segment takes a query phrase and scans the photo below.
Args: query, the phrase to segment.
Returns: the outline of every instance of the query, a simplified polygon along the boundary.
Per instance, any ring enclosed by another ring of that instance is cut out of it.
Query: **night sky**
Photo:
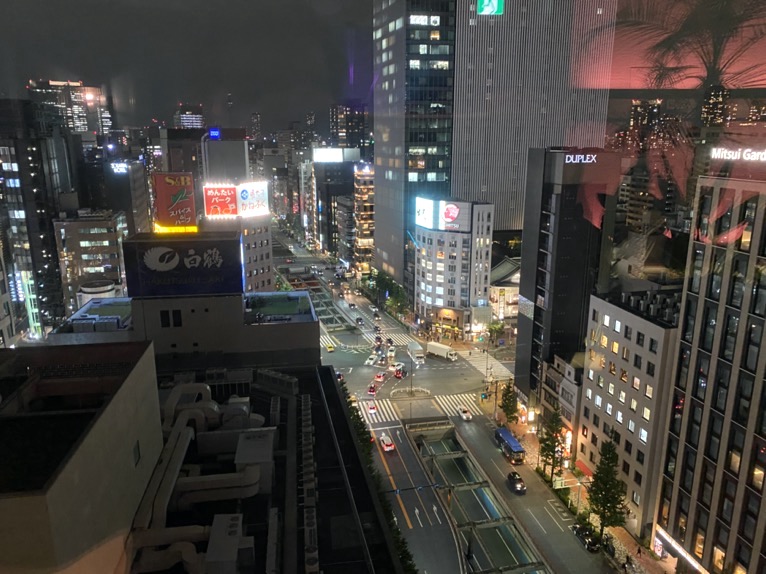
[[[306,112],[314,109],[320,129],[326,130],[329,104],[352,97],[371,102],[372,54],[372,2],[368,0],[3,0],[2,40],[0,44],[0,97],[25,97],[28,78],[83,80],[87,84],[111,86],[119,125],[148,125],[152,119],[169,120],[178,101],[203,103],[209,123],[229,124],[225,94],[233,93],[233,124],[245,125],[252,111],[261,111],[265,130],[284,128],[290,120],[303,120]]]

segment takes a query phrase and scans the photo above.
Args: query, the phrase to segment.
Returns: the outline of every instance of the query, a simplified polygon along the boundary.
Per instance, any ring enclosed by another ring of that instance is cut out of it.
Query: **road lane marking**
[[[394,480],[390,469],[386,461],[385,456],[379,444],[378,437],[373,433],[375,439],[376,447],[380,455],[380,459],[382,462],[392,487],[395,490],[399,490]],[[409,528],[412,529],[413,527],[412,523],[406,510],[400,495],[395,495],[406,522]]]
[[[420,513],[418,508],[416,506],[414,510],[416,518],[422,529],[423,525],[423,524],[420,518]]]
[[[533,512],[529,509],[527,509],[527,510],[543,532],[543,533],[547,534],[547,532],[545,529],[536,517]]]
[[[544,509],[549,515],[553,521],[556,526],[563,532],[564,530],[553,515],[549,510],[548,508],[544,508]]]
[[[491,462],[504,478],[506,476],[505,472],[501,469],[499,467],[495,461],[493,459]]]
[[[518,559],[517,559],[505,540],[500,530],[495,530],[495,531],[500,538],[506,548],[511,556],[516,562],[518,565],[519,561]]]
[[[414,487],[414,492],[419,502],[425,513],[430,526],[433,526],[432,520],[428,517],[427,508],[421,497],[410,472],[403,458],[397,449],[396,453],[400,460],[410,482],[412,487]]]
[[[441,520],[438,514],[438,509],[436,505],[434,504],[432,507],[433,512],[438,521],[440,525],[442,524]]]

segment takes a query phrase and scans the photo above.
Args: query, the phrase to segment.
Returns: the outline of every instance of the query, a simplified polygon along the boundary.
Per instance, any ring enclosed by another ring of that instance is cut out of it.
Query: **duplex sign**
[[[597,163],[597,154],[565,154],[565,164],[582,164]]]

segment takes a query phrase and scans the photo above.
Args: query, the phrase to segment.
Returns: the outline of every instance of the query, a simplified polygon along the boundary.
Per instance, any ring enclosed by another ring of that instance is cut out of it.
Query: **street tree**
[[[545,476],[547,467],[551,466],[551,481],[555,473],[560,472],[563,462],[562,458],[563,446],[563,424],[561,420],[561,411],[559,405],[552,411],[548,411],[542,416],[539,440],[539,451],[541,460],[543,464],[543,473]]]
[[[493,341],[497,341],[498,339],[503,333],[505,329],[505,324],[501,321],[492,321],[488,324],[487,329]]]
[[[518,413],[518,403],[514,385],[511,382],[503,387],[500,406],[502,411],[505,415],[508,422],[517,423],[519,418]]]
[[[592,478],[588,496],[591,511],[600,518],[600,537],[606,527],[621,526],[625,524],[625,517],[626,505],[625,501],[626,485],[618,476],[618,455],[615,443],[609,440],[601,444],[600,459]]]

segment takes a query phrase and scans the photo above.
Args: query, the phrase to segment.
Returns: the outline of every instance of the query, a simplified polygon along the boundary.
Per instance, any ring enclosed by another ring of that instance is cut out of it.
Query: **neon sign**
[[[766,162],[766,149],[762,150],[754,150],[750,148],[739,148],[735,150],[721,147],[711,148],[711,159],[732,160],[738,160],[751,161]]]

